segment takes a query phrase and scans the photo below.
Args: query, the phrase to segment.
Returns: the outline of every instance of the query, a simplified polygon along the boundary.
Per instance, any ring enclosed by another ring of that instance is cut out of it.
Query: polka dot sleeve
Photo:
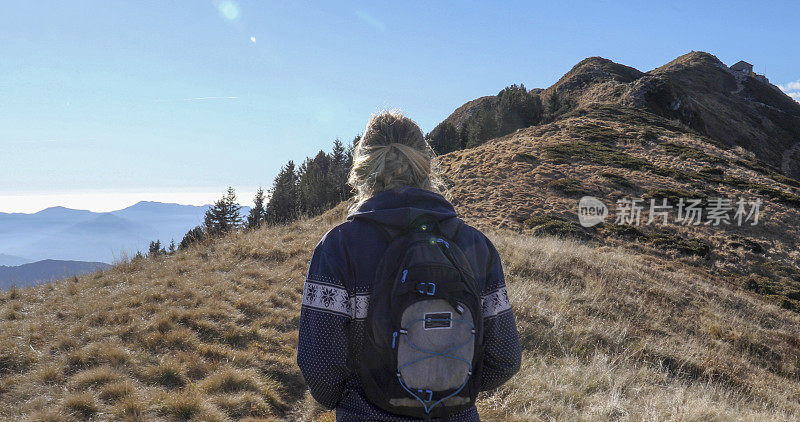
[[[304,287],[299,327],[299,337],[297,362],[313,397],[321,404],[329,408],[334,408],[341,399],[349,371],[347,366],[348,334],[348,326],[350,318],[350,300],[348,292],[343,283],[344,273],[341,269],[341,261],[336,259],[327,252],[322,241],[315,250],[310,263]]]
[[[490,257],[486,278],[486,282],[482,297],[482,311],[484,323],[484,352],[483,367],[481,379],[481,391],[490,390],[501,385],[513,376],[519,370],[521,361],[521,346],[513,312],[506,288],[502,266],[499,255],[493,244],[487,239]]]

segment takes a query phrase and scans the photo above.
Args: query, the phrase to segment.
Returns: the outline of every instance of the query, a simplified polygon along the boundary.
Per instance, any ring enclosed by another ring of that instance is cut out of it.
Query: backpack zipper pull
[[[396,344],[396,340],[397,338],[398,332],[394,332],[392,338],[393,338],[392,343],[392,349],[394,349]]]
[[[405,283],[408,272],[408,269],[404,269],[402,273],[401,283]]]
[[[449,248],[449,242],[441,238],[436,239],[437,244],[438,243],[446,245],[444,246],[448,248]]]

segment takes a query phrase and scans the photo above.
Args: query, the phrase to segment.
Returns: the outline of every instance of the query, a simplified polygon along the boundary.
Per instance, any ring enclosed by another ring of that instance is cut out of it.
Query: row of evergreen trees
[[[505,88],[497,94],[493,101],[486,103],[457,128],[452,122],[446,121],[442,122],[427,135],[427,139],[437,154],[444,154],[454,151],[478,146],[490,139],[505,135],[519,129],[536,124],[542,119],[542,101],[537,91],[528,91],[523,84],[519,85],[515,84]]]
[[[235,191],[232,187],[206,211],[203,223],[187,232],[177,247],[174,241],[165,249],[158,240],[150,243],[149,256],[158,256],[171,254],[177,249],[185,249],[194,243],[235,231],[246,229],[253,229],[263,226],[287,223],[298,219],[302,216],[312,216],[320,214],[352,196],[347,180],[353,157],[353,148],[360,138],[357,136],[349,146],[345,147],[340,140],[336,138],[331,153],[320,151],[312,158],[308,158],[298,167],[291,160],[283,166],[273,182],[269,195],[260,187],[254,198],[254,205],[246,216],[242,216]]]
[[[307,158],[298,166],[291,160],[281,168],[268,193],[259,188],[254,199],[254,206],[247,216],[242,216],[234,189],[230,188],[206,213],[202,224],[190,230],[177,245],[177,249],[184,249],[193,243],[242,229],[253,229],[265,225],[283,224],[296,220],[302,216],[312,216],[320,214],[353,195],[346,181],[353,158],[353,149],[361,137],[357,136],[349,146],[345,147],[337,138],[330,153],[320,151],[316,156]],[[477,110],[457,128],[452,122],[444,121],[426,136],[437,155],[480,145],[486,141],[538,123],[543,119],[543,107],[538,91],[529,91],[522,85],[512,85],[505,88],[492,100]],[[149,256],[156,256],[174,253],[176,247],[173,240],[168,248],[162,247],[159,240],[150,243]]]
[[[312,216],[320,214],[353,195],[347,183],[348,174],[352,163],[354,145],[358,142],[360,137],[356,137],[347,149],[338,139],[334,143],[332,153],[327,153],[320,151],[314,158],[307,158],[298,168],[292,160],[282,167],[271,188],[269,202],[266,208],[266,223],[271,224],[279,224],[293,221],[302,216]]]

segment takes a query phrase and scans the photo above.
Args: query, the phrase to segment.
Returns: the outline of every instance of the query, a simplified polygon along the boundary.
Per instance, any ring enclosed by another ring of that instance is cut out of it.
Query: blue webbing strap
[[[424,321],[441,322],[447,321],[462,322],[467,324],[472,328],[471,336],[463,343],[442,352],[429,351],[412,344],[408,339],[408,328],[403,329],[400,333],[405,335],[406,344],[415,350],[425,353],[429,355],[406,363],[400,366],[397,371],[398,380],[403,389],[422,404],[426,414],[429,414],[435,406],[456,395],[464,388],[469,380],[472,373],[472,364],[465,359],[457,356],[449,354],[467,345],[475,336],[474,324],[464,319],[447,319],[427,318],[413,319],[408,323],[408,327],[415,323]],[[426,404],[432,400],[424,400],[410,390],[403,381],[400,371],[404,368],[409,366],[434,357],[444,357],[459,360],[467,364],[469,368],[469,373],[460,387],[452,393],[438,400],[429,406]]]

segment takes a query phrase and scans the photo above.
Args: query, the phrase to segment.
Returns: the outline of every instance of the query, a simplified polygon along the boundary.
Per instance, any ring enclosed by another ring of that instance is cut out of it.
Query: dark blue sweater
[[[299,328],[298,363],[313,397],[325,407],[337,409],[337,421],[415,421],[411,418],[390,414],[374,406],[366,399],[357,374],[347,365],[348,353],[358,356],[365,328],[364,324],[376,266],[388,244],[385,238],[374,225],[363,220],[370,219],[391,227],[404,228],[422,213],[432,214],[441,221],[456,215],[452,205],[441,195],[419,188],[401,187],[377,194],[363,203],[355,213],[359,218],[352,218],[330,230],[317,245],[311,260],[305,282]],[[507,295],[500,258],[492,243],[476,228],[463,224],[455,240],[472,264],[482,291],[484,330],[484,355],[481,390],[497,388],[519,370],[521,350],[515,321]],[[475,406],[467,410],[450,416],[449,421],[479,421]]]

